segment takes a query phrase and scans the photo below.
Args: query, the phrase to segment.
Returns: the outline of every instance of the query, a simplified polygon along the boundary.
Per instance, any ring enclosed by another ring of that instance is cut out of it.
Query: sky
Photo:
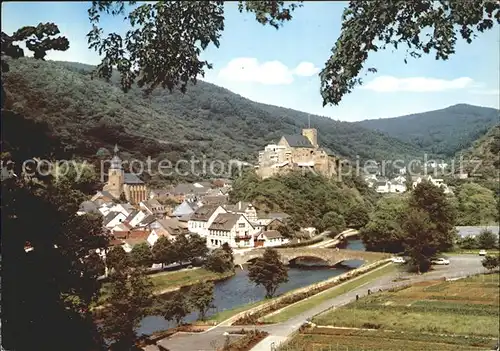
[[[213,64],[213,69],[208,71],[204,80],[223,87],[254,101],[286,107],[343,121],[356,121],[367,119],[393,117],[439,109],[460,103],[499,108],[499,88],[500,84],[499,57],[500,33],[497,27],[481,35],[471,44],[460,41],[456,48],[456,54],[446,61],[435,61],[433,54],[404,62],[404,51],[390,49],[370,54],[365,67],[376,67],[378,72],[364,77],[365,84],[344,97],[338,106],[322,106],[318,73],[324,65],[340,32],[342,12],[346,2],[307,2],[293,13],[294,18],[278,30],[257,23],[253,14],[240,14],[235,2],[225,5],[225,28],[219,49],[211,45],[202,53],[202,59],[207,60]],[[101,60],[95,51],[88,49],[86,35],[91,28],[87,15],[90,2],[2,2],[2,31],[8,34],[25,25],[35,25],[41,22],[52,22],[58,25],[62,35],[70,40],[70,48],[64,52],[49,52],[47,59],[79,62],[89,64],[98,64]],[[120,17],[105,16],[101,22],[105,31],[125,32],[128,24]]]

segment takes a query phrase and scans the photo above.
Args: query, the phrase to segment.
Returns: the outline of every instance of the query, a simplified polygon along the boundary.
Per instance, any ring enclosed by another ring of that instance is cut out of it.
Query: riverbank
[[[233,271],[222,273],[218,273],[210,271],[204,268],[186,268],[176,271],[163,272],[152,274],[148,276],[151,280],[154,286],[154,295],[161,295],[178,290],[184,287],[188,287],[198,283],[213,282],[222,281],[234,276],[235,272]],[[101,289],[101,295],[99,301],[99,305],[94,308],[102,308],[102,304],[108,296],[109,283],[104,283]]]
[[[265,303],[236,315],[221,324],[225,326],[234,325],[238,325],[261,324],[260,319],[272,313],[304,299],[308,298],[340,284],[348,280],[352,279],[375,269],[390,262],[389,258],[371,263],[349,271],[340,275],[306,287],[289,292]]]
[[[310,297],[299,301],[282,308],[263,317],[258,321],[266,324],[279,323],[283,322],[298,315],[316,305],[328,300],[344,294],[355,289],[365,285],[383,276],[396,272],[400,268],[390,262],[363,274],[362,274],[346,282],[340,284]]]

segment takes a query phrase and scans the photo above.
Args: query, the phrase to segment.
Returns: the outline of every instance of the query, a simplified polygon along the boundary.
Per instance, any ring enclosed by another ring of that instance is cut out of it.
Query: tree
[[[478,236],[477,237],[478,247],[482,249],[492,249],[498,246],[498,236],[494,234],[491,230],[482,230]]]
[[[458,240],[457,244],[460,248],[468,250],[475,249],[479,248],[478,247],[478,242],[476,237],[471,236],[467,236]]]
[[[75,215],[80,205],[92,189],[91,183],[94,176],[91,169],[85,171],[82,179],[77,180],[71,167],[67,176],[36,172],[32,174],[22,167],[24,160],[34,160],[34,168],[40,165],[39,160],[71,159],[71,157],[58,141],[50,137],[47,124],[25,120],[23,116],[5,109],[5,94],[2,83],[2,126],[10,132],[2,134],[2,161],[8,163],[17,177],[9,177],[1,181],[2,191],[2,297],[4,304],[2,310],[2,344],[7,349],[23,350],[40,349],[70,349],[86,351],[93,348],[99,348],[102,343],[90,311],[90,305],[98,299],[101,283],[96,279],[103,270],[94,253],[107,247],[108,240],[102,228],[102,218],[94,215]],[[2,74],[9,69],[6,57],[16,58],[24,55],[23,51],[13,43],[17,40],[28,40],[27,47],[39,58],[45,55],[41,52],[55,48],[64,49],[60,39],[50,37],[58,33],[57,27],[49,24],[36,27],[25,27],[10,37],[2,33]],[[39,228],[45,228],[42,236]],[[28,245],[31,251],[24,251]],[[54,330],[61,334],[54,336]]]
[[[101,147],[101,149],[100,147],[96,153],[96,155],[99,159],[104,160],[105,160],[111,157],[111,154],[109,150],[105,148]]]
[[[257,258],[254,263],[249,266],[248,271],[249,271],[248,276],[250,281],[254,282],[257,286],[262,285],[266,290],[266,298],[271,298],[275,293],[280,284],[288,281],[288,273],[286,267],[281,261],[278,253],[275,249],[267,248],[262,257]]]
[[[210,253],[207,257],[205,264],[205,268],[209,270],[214,272],[221,273],[228,272],[234,270],[233,255],[229,252],[221,248],[217,248]]]
[[[427,181],[423,181],[416,186],[409,199],[409,209],[419,209],[427,213],[431,222],[435,227],[433,236],[437,246],[436,249],[441,252],[446,251],[452,248],[455,237],[455,224],[456,212],[444,193],[443,189]]]
[[[181,324],[183,320],[191,311],[192,306],[191,306],[189,298],[185,291],[178,290],[172,294],[170,298],[164,301],[159,309],[161,315],[167,320],[174,320],[178,326]]]
[[[483,267],[491,271],[496,268],[499,267],[500,262],[498,256],[494,256],[488,255],[482,260],[482,263]]]
[[[96,252],[92,252],[89,256],[85,258],[84,263],[85,261],[85,265],[91,273],[91,276],[97,278],[104,275],[105,273],[105,264],[101,257]]]
[[[98,249],[103,250],[107,245],[107,239],[102,229],[102,220],[98,216],[88,215],[75,215],[85,196],[77,187],[76,180],[64,178],[57,180],[51,175],[28,176],[20,168],[24,160],[18,156],[31,153],[30,158],[37,155],[29,145],[25,145],[22,136],[7,137],[9,148],[1,151],[9,151],[17,176],[2,180],[2,203],[1,207],[2,223],[2,299],[4,303],[2,310],[2,344],[7,349],[23,350],[42,349],[70,349],[86,351],[99,346],[101,342],[89,308],[99,297],[100,284],[97,278],[99,267],[89,263],[89,256]],[[62,334],[55,337],[54,329]],[[24,251],[27,245],[32,251]],[[45,228],[42,235],[39,228]],[[41,153],[43,145],[39,144]]]
[[[190,288],[189,295],[190,305],[194,307],[199,313],[199,318],[204,321],[206,314],[210,308],[214,308],[213,302],[214,298],[214,284],[210,282],[206,282],[204,283],[199,283],[194,285]]]
[[[453,208],[446,198],[442,189],[429,182],[425,181],[418,184],[412,193],[409,199],[409,209],[402,222],[402,228],[404,235],[404,240],[405,252],[410,258],[411,264],[415,267],[419,273],[427,271],[430,267],[432,258],[440,252],[452,249],[455,236],[454,221],[454,213]]]
[[[346,223],[343,216],[335,212],[331,211],[332,212],[327,212],[323,217],[321,221],[321,230],[329,230],[337,234],[343,231],[346,227]]]
[[[184,92],[188,81],[196,82],[198,75],[204,76],[205,69],[213,68],[209,62],[199,60],[202,51],[212,44],[219,48],[219,39],[224,28],[224,1],[194,2],[161,2],[141,5],[135,8],[136,1],[128,3],[134,6],[134,11],[128,12],[124,2],[100,2],[94,1],[89,13],[89,18],[94,27],[88,35],[89,48],[104,52],[104,57],[98,71],[99,75],[110,78],[114,66],[119,71],[125,89],[129,89],[134,81],[150,90],[158,86],[172,90],[177,86]],[[495,1],[474,1],[469,3],[423,0],[407,2],[373,1],[350,1],[342,16],[341,33],[331,51],[331,55],[320,74],[323,105],[339,103],[344,95],[349,93],[358,85],[362,84],[361,75],[369,53],[392,47],[396,49],[404,44],[407,55],[417,59],[424,54],[434,53],[437,60],[445,60],[455,52],[455,46],[459,37],[469,43],[476,37],[477,33],[493,28],[495,23],[500,23],[500,5]],[[278,1],[265,2],[239,1],[239,10],[254,13],[257,21],[262,24],[278,28],[285,22],[292,19],[292,13],[301,3]],[[111,33],[105,38],[99,25],[100,16],[102,12],[123,16],[131,23],[132,27],[124,37],[116,33]],[[433,35],[428,37],[422,33],[428,28]],[[159,31],[169,35],[160,37],[155,34]],[[376,72],[376,68],[369,67],[365,72]],[[179,46],[181,32],[184,39]]]
[[[153,256],[149,245],[146,241],[142,243],[138,244],[133,247],[130,253],[130,259],[131,263],[134,267],[138,267],[149,268],[153,263]]]
[[[496,221],[498,213],[497,212],[495,195],[493,191],[475,183],[466,183],[461,186],[457,196],[458,203],[457,208],[458,212],[457,219],[457,224],[465,226],[488,225]]]
[[[182,234],[176,236],[175,240],[173,243],[176,254],[176,262],[181,263],[192,260],[191,259],[191,254],[189,251],[189,240],[186,235]]]
[[[370,220],[368,211],[365,205],[358,204],[351,207],[348,212],[345,218],[346,223],[349,228],[359,229],[365,226]]]
[[[105,309],[103,321],[103,331],[105,336],[113,342],[113,350],[133,350],[137,340],[136,329],[140,324],[141,320],[150,313],[150,309],[153,303],[153,284],[141,268],[135,269],[129,269],[113,272],[110,277],[110,291],[109,296],[106,300],[108,307]]]
[[[165,236],[161,236],[154,244],[152,249],[153,263],[160,263],[164,265],[168,265],[176,262],[176,255],[175,248],[172,242]]]
[[[417,269],[417,273],[425,272],[430,268],[432,258],[437,254],[437,247],[434,235],[435,227],[428,215],[425,211],[418,209],[410,209],[410,211],[403,222],[402,228],[406,235],[404,240],[405,252],[410,259],[410,264]]]
[[[398,253],[404,251],[404,233],[401,227],[401,222],[403,217],[407,210],[407,202],[405,198],[401,197],[389,197],[380,199],[377,203],[374,211],[371,215],[371,219],[360,232],[361,237],[366,248],[371,251],[381,251],[385,252]]]
[[[188,245],[187,250],[189,256],[189,260],[192,261],[197,258],[201,258],[202,259],[206,257],[208,253],[208,249],[205,238],[203,238],[197,234],[190,234],[188,241]]]
[[[113,246],[109,251],[106,256],[106,264],[109,269],[119,270],[123,270],[130,265],[130,259],[123,247],[119,246]]]

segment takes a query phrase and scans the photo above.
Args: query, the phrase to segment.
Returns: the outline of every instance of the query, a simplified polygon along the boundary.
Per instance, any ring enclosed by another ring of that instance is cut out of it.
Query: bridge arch
[[[292,266],[297,265],[308,266],[308,264],[303,264],[307,262],[309,262],[314,263],[315,264],[310,266],[331,266],[330,262],[327,259],[320,257],[308,255],[298,255],[297,257],[288,259],[288,265]],[[304,261],[304,263],[301,263],[300,261]]]
[[[306,247],[302,248],[276,248],[282,262],[286,264],[299,258],[312,257],[327,262],[329,266],[334,266],[344,262],[355,260],[367,262],[378,260],[389,257],[388,254],[373,252],[339,249],[313,248]],[[241,254],[235,254],[235,264],[243,264],[254,260],[258,257],[261,257],[264,252],[264,249],[255,249]]]

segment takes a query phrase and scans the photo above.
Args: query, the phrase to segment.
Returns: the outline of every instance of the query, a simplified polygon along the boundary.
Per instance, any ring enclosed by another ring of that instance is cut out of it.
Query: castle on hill
[[[282,136],[278,143],[267,145],[264,150],[259,153],[257,173],[260,177],[265,178],[284,173],[288,171],[307,168],[325,176],[330,177],[336,174],[340,161],[332,151],[318,145],[317,136],[317,130],[313,128],[302,129],[302,134]]]
[[[137,204],[148,199],[148,189],[144,183],[136,174],[130,173],[125,173],[122,166],[122,161],[118,155],[119,148],[115,144],[114,155],[111,161],[110,167],[108,171],[108,179],[103,189],[113,196],[114,198],[119,199],[123,194],[128,203]]]

